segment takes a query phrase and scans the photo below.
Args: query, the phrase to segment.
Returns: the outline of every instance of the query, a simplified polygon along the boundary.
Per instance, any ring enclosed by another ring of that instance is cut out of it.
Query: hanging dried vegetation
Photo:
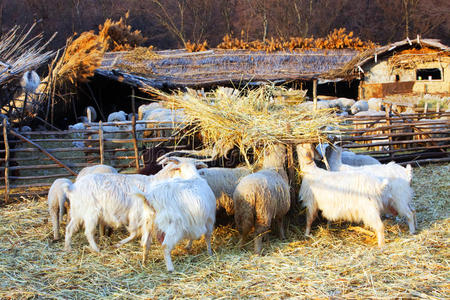
[[[223,42],[216,47],[220,49],[228,49],[235,50],[242,49],[247,50],[272,52],[279,51],[291,51],[289,52],[313,49],[352,49],[360,51],[375,48],[375,43],[368,41],[363,41],[359,38],[353,36],[353,32],[347,33],[345,28],[338,28],[340,29],[335,29],[324,38],[317,38],[311,37],[307,38],[299,37],[292,37],[288,40],[281,38],[272,38],[265,41],[261,41],[257,40],[249,42],[243,38],[243,33],[241,34],[241,38],[234,38],[227,34],[223,39]]]

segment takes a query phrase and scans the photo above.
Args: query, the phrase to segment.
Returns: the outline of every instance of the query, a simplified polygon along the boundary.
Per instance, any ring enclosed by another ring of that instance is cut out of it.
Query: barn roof
[[[347,49],[331,50],[305,50],[301,52],[280,52],[270,53],[245,50],[225,50],[215,49],[206,51],[190,53],[185,50],[177,50],[155,51],[154,55],[143,58],[139,57],[133,58],[132,52],[111,52],[105,54],[101,67],[96,70],[96,74],[102,76],[129,84],[139,86],[142,82],[157,88],[166,87],[170,88],[185,87],[202,87],[210,85],[236,84],[244,82],[251,82],[255,83],[268,81],[283,82],[300,79],[309,80],[315,78],[326,78],[332,80],[340,80],[338,76],[327,75],[330,71],[343,66],[356,56],[359,52]]]
[[[400,52],[406,49],[415,48],[425,48],[425,47],[437,50],[437,52],[450,52],[450,47],[440,43],[440,40],[434,39],[422,39],[418,38],[413,40],[407,39],[372,49],[367,50],[354,57],[340,69],[332,70],[329,74],[335,77],[347,77],[352,76],[362,70],[367,64],[376,62],[378,58]]]

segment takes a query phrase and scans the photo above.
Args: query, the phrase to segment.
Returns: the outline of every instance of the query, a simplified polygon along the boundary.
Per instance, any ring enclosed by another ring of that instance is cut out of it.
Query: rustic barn
[[[359,95],[359,99],[368,99],[373,97],[380,98],[395,95],[410,95],[422,96],[426,94],[445,96],[450,94],[450,48],[442,44],[437,40],[429,39],[420,39],[419,37],[413,41],[408,39],[367,51],[352,60],[344,69],[351,70],[347,75],[353,74],[357,74],[360,80]]]

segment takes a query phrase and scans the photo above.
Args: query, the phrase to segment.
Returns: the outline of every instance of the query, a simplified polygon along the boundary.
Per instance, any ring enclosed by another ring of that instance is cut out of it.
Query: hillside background
[[[425,38],[437,38],[450,45],[450,1],[446,0],[258,0],[89,0],[0,0],[0,33],[4,33],[15,25],[28,26],[35,21],[39,21],[37,29],[49,37],[55,30],[59,33],[50,46],[55,49],[63,46],[67,38],[73,34],[89,30],[98,30],[98,24],[102,24],[108,18],[119,19],[129,11],[129,16],[126,22],[134,28],[140,30],[147,39],[144,45],[152,45],[159,49],[179,48],[184,46],[188,41],[198,43],[206,41],[211,48],[220,43],[225,35],[230,35],[248,40],[264,40],[270,38],[287,38],[291,36],[308,37],[324,37],[334,28],[344,27],[364,40],[369,40],[382,44],[403,39],[407,36],[415,39],[418,33]]]

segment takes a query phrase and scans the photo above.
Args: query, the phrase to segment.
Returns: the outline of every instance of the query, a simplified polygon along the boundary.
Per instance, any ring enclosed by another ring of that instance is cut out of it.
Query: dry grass
[[[107,44],[106,51],[122,51],[131,50],[143,44],[146,39],[138,29],[133,31],[131,26],[126,23],[130,14],[127,12],[123,19],[122,17],[117,21],[113,21],[110,19],[106,20],[103,25],[99,25],[99,35],[102,40]]]
[[[251,148],[256,153],[265,146],[275,143],[287,143],[293,141],[326,139],[322,131],[325,126],[332,125],[338,127],[338,121],[332,109],[320,109],[315,112],[300,106],[293,106],[281,101],[275,101],[274,96],[281,91],[290,92],[284,89],[267,85],[254,90],[235,91],[232,93],[230,89],[219,88],[206,95],[202,95],[190,89],[185,93],[177,93],[169,95],[150,87],[146,87],[147,91],[158,95],[166,100],[166,106],[183,109],[187,119],[187,123],[193,125],[192,134],[200,132],[205,148],[212,149],[214,153],[223,155],[234,146],[240,147],[242,153],[246,153]]]
[[[129,72],[133,74],[152,74],[153,72],[152,67],[148,66],[148,62],[159,58],[161,57],[153,51],[153,47],[149,47],[137,47],[132,50],[127,51],[123,57],[123,61],[119,63],[114,65],[114,68],[118,68],[125,71]]]
[[[449,196],[450,164],[414,168],[413,186],[416,193],[414,202],[417,208],[418,230],[417,235],[408,235],[407,225],[397,223],[390,219],[385,220],[387,244],[382,252],[376,246],[376,237],[359,226],[346,224],[332,224],[328,230],[325,223],[316,223],[313,227],[314,239],[304,239],[304,215],[293,214],[286,239],[281,241],[271,236],[271,244],[265,244],[264,256],[252,255],[252,244],[242,251],[235,247],[239,234],[230,226],[220,227],[215,230],[213,242],[214,256],[207,257],[204,242],[196,241],[190,253],[178,246],[173,253],[176,272],[169,274],[165,271],[162,251],[159,245],[152,245],[149,262],[143,266],[140,261],[140,248],[137,242],[132,242],[120,249],[113,249],[112,244],[125,236],[124,231],[114,233],[111,238],[103,238],[100,242],[102,253],[98,256],[87,249],[87,242],[82,232],[74,236],[73,251],[68,254],[62,252],[63,242],[51,243],[51,225],[47,222],[46,199],[24,199],[0,209],[0,298],[122,298],[276,298],[297,297],[320,298],[336,297],[341,298],[375,298],[379,299],[408,298],[444,299],[450,297],[449,282]]]
[[[69,82],[74,85],[77,82],[86,82],[89,77],[93,76],[95,70],[100,66],[103,55],[104,54],[106,45],[104,41],[91,31],[87,32],[84,32],[76,38],[73,36],[67,40],[65,51],[61,57],[56,63],[52,71],[53,76],[60,85],[64,82]]]

